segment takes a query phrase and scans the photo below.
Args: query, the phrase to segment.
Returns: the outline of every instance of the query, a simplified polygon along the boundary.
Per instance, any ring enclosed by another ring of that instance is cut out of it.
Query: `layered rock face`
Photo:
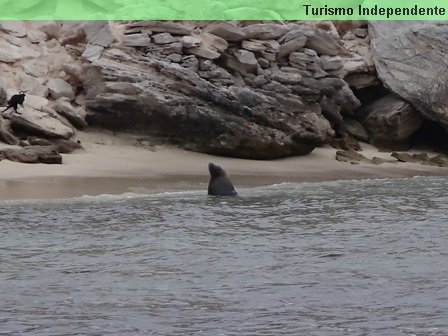
[[[187,149],[213,154],[255,159],[268,159],[307,154],[316,147],[330,143],[342,149],[360,149],[357,139],[385,148],[405,148],[426,118],[446,128],[448,124],[447,66],[448,24],[436,22],[373,22],[331,21],[301,22],[213,21],[141,21],[119,22],[96,21],[26,22],[0,23],[0,105],[4,106],[9,98],[20,90],[28,90],[22,115],[6,114],[0,125],[0,140],[12,144],[31,145],[30,136],[50,139],[52,143],[76,136],[77,129],[103,128],[159,138]]]
[[[425,118],[434,121],[448,129],[448,22],[420,21],[407,21],[403,22],[385,21],[371,21],[368,26],[372,39],[372,52],[379,78],[383,81],[386,87],[399,96],[413,105]]]
[[[89,124],[130,132],[150,133],[169,139],[187,149],[214,154],[256,159],[267,159],[306,154],[316,147],[329,142],[334,135],[332,126],[342,122],[344,114],[351,114],[360,104],[343,78],[354,69],[345,69],[341,55],[345,48],[333,35],[321,29],[305,25],[273,23],[199,22],[164,22],[147,21],[129,23],[123,26],[122,47],[105,50],[100,58],[92,62],[82,79],[86,92]],[[355,58],[345,49],[346,57],[368,68],[361,56]]]

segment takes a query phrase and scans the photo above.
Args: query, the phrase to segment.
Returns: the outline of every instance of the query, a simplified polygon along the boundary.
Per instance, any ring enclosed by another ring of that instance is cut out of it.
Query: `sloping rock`
[[[349,135],[343,132],[340,136],[333,138],[331,142],[331,146],[337,149],[340,149],[350,151],[356,151],[361,150],[361,147],[358,141]]]
[[[140,21],[131,23],[126,26],[129,28],[143,27],[153,32],[166,32],[177,35],[189,35],[193,32],[193,28],[187,25],[182,24],[178,23],[163,21],[154,21]]]
[[[427,164],[429,165],[441,167],[448,167],[448,157],[445,155],[440,154],[429,159],[428,163]]]
[[[91,62],[98,60],[101,56],[102,52],[104,49],[104,47],[98,45],[94,45],[88,44],[85,49],[81,56],[85,59]]]
[[[343,162],[371,162],[371,160],[370,160],[363,155],[353,150],[342,150],[336,152],[336,160]]]
[[[170,33],[164,32],[166,33],[162,33],[154,34],[152,37],[153,42],[160,45],[172,43],[177,41],[177,39],[173,37]]]
[[[210,59],[215,59],[220,57],[222,52],[227,49],[228,45],[227,41],[219,37],[212,34],[203,32],[199,36],[198,34],[192,35],[201,40],[199,47],[187,48],[186,52],[203,58]]]
[[[339,54],[340,50],[342,49],[340,43],[333,36],[322,30],[318,29],[314,29],[312,30],[305,30],[304,33],[307,38],[305,46],[310,49],[314,50],[320,55],[330,55],[334,56]]]
[[[282,25],[273,23],[266,23],[262,24],[255,24],[247,26],[242,29],[246,39],[276,39],[280,37],[285,34],[288,30],[288,28]]]
[[[62,157],[57,151],[55,147],[51,146],[30,146],[23,148],[9,148],[0,150],[0,157],[11,161],[25,163],[33,163],[56,164],[62,164]]]
[[[58,113],[64,117],[74,126],[79,129],[85,129],[88,125],[84,118],[79,114],[76,108],[71,105],[68,101],[59,99],[52,106],[53,109]]]
[[[122,42],[124,46],[133,47],[149,47],[151,44],[151,39],[149,35],[144,33],[139,33],[141,34],[134,34],[124,35],[122,39]]]
[[[92,82],[92,78],[101,79],[104,83],[93,86],[84,85],[88,95],[87,105],[89,125],[142,134],[165,137],[187,149],[213,154],[256,159],[268,159],[309,153],[314,147],[329,142],[334,133],[328,122],[321,114],[318,106],[303,101],[300,97],[284,95],[275,92],[245,88],[217,86],[201,78],[193,72],[171,63],[149,59],[145,61],[145,73],[141,72],[141,64],[115,59],[107,59],[103,56],[88,72],[91,77],[86,79],[86,84]],[[107,92],[107,81],[116,82],[131,82],[140,89],[140,94],[136,96]]]
[[[20,84],[19,89],[25,91],[29,94],[38,96],[45,97],[48,95],[48,88],[44,85],[37,79],[34,77],[30,76],[25,73],[20,74],[20,79],[21,83]]]
[[[77,150],[82,150],[83,148],[80,141],[75,141],[63,139],[45,139],[34,136],[28,136],[26,140],[30,145],[34,146],[38,145],[39,146],[52,146],[56,149],[58,153],[64,154],[68,154],[73,152]]]
[[[83,29],[86,35],[86,39],[89,44],[105,47],[109,46],[114,40],[108,21],[103,20],[99,21],[86,21],[85,25],[84,25]]]
[[[226,21],[219,21],[206,26],[204,30],[205,31],[222,38],[227,41],[240,41],[246,38],[246,34],[244,33],[242,29],[231,23]]]
[[[256,68],[256,67],[258,63],[256,59],[254,54],[252,52],[242,49],[238,49],[240,50],[236,50],[233,54],[235,57],[245,68],[252,69]]]
[[[11,133],[4,120],[2,119],[4,118],[0,118],[0,141],[1,141],[7,144],[13,145],[17,145],[19,142],[19,140]]]
[[[265,51],[275,53],[279,52],[280,48],[280,44],[277,41],[273,40],[246,40],[241,43],[242,48],[250,51],[259,52]]]
[[[345,118],[342,124],[341,125],[342,130],[343,130],[349,134],[360,140],[364,142],[368,142],[369,138],[369,135],[363,124],[353,119],[349,118]]]
[[[36,44],[47,40],[47,35],[43,32],[34,30],[28,32],[27,35],[28,40],[32,43],[34,43]]]
[[[423,163],[428,162],[429,158],[429,157],[426,153],[416,154],[412,154],[400,152],[394,152],[390,154],[392,155],[391,156],[402,162],[417,163]]]
[[[14,63],[20,60],[24,57],[20,48],[9,43],[5,41],[1,40],[0,43],[0,62],[10,63]]]
[[[49,92],[53,99],[58,99],[62,97],[66,97],[72,100],[76,97],[75,96],[72,86],[64,80],[60,78],[52,78],[48,80],[47,85]]]
[[[369,21],[369,31],[371,35],[372,43],[371,42],[373,56],[378,76],[387,88],[410,103],[427,118],[438,123],[448,129],[448,56],[448,22],[444,21]]]
[[[72,153],[79,150],[83,150],[84,149],[82,146],[80,141],[75,141],[64,139],[52,139],[52,141],[51,141],[56,148],[57,151],[62,154],[67,154]]]
[[[201,43],[202,39],[198,36],[183,36],[181,41],[184,48],[188,48],[199,47]]]
[[[41,59],[33,59],[25,61],[22,65],[22,67],[25,73],[34,77],[39,78],[44,77],[49,71],[49,66],[48,62],[44,59],[40,58]]]
[[[34,134],[52,138],[63,138],[67,139],[73,136],[73,130],[65,125],[60,121],[49,114],[44,112],[25,107],[22,111],[22,114],[14,114],[10,117],[11,127],[15,130],[26,132],[30,134]]]
[[[421,125],[422,119],[419,112],[414,109],[410,104],[392,94],[378,100],[364,108],[364,112],[366,116],[363,123],[370,135],[370,142],[376,146],[387,148],[394,148],[407,147],[409,138]]]
[[[57,23],[55,21],[47,20],[38,20],[34,21],[31,21],[31,26],[33,30],[38,31],[45,33],[47,37],[52,38],[57,36],[59,32],[59,28]]]
[[[287,56],[292,52],[296,51],[302,48],[305,44],[307,40],[308,39],[304,36],[300,36],[283,43],[280,47],[280,51],[279,49],[278,57],[282,57]]]
[[[7,87],[5,79],[2,77],[0,77],[0,106],[5,106],[8,100],[7,93]]]
[[[16,20],[12,21],[4,20],[0,22],[0,29],[6,32],[18,37],[22,37],[26,36],[26,29],[24,21]]]

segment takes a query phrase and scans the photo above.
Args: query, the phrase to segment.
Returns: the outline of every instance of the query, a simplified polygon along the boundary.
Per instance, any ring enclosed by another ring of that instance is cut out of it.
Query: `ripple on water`
[[[0,202],[1,291],[2,313],[0,317],[0,334],[11,335],[246,335],[448,335],[448,303],[447,196],[448,179],[436,177],[415,178],[294,184],[288,183],[261,188],[241,189],[237,198],[213,198],[196,191],[149,195],[133,193],[48,201]]]

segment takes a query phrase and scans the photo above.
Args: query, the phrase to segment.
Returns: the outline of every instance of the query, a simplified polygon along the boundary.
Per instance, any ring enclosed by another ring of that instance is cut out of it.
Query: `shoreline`
[[[419,176],[448,176],[448,169],[409,163],[388,162],[378,165],[367,163],[352,164],[335,161],[336,149],[329,147],[316,148],[310,155],[265,161],[250,160],[213,156],[184,150],[167,146],[156,146],[145,148],[135,146],[135,136],[92,132],[80,132],[78,137],[82,142],[85,150],[70,154],[63,154],[63,165],[23,164],[4,160],[0,162],[0,200],[51,199],[78,197],[86,195],[119,194],[130,192],[149,194],[178,191],[201,190],[206,194],[209,179],[208,162],[220,165],[226,170],[237,190],[241,188],[266,186],[287,182],[294,183],[365,179],[400,178]],[[390,159],[390,153],[383,153],[369,145],[363,144],[362,154],[370,158],[374,156]]]

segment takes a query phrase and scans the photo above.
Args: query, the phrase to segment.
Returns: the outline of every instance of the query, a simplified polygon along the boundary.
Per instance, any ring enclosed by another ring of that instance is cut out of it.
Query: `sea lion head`
[[[209,169],[210,174],[212,178],[218,177],[226,174],[223,168],[219,166],[212,163],[209,163],[208,167]]]

